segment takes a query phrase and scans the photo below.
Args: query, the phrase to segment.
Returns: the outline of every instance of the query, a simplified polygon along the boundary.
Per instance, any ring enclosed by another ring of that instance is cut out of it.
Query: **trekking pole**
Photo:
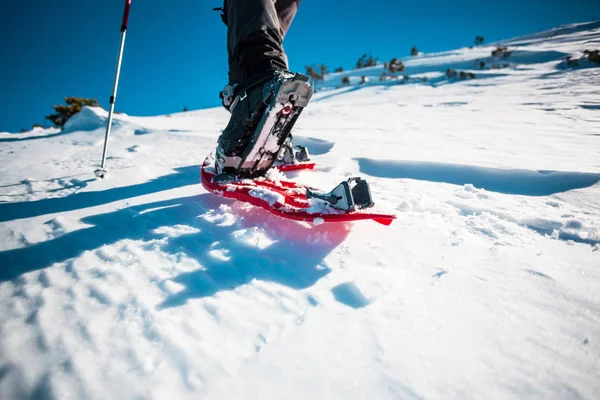
[[[131,3],[131,0],[125,0],[125,4],[123,18],[121,28],[121,39],[119,52],[112,94],[110,98],[110,107],[107,126],[106,129],[104,145],[100,168],[94,171],[95,175],[100,178],[103,178],[109,173],[105,166],[108,142],[110,134],[114,110],[117,93],[118,84],[126,36],[128,20]]]

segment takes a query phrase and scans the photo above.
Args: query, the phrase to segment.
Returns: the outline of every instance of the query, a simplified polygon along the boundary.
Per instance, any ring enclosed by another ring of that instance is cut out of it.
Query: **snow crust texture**
[[[569,67],[564,60],[600,42],[600,24],[588,22],[503,42],[512,53],[504,59],[491,59],[492,45],[404,59],[408,80],[379,80],[382,66],[328,76],[295,127],[295,141],[308,147],[319,167],[287,176],[327,191],[350,176],[367,177],[378,209],[399,215],[390,227],[362,221],[354,224],[300,223],[279,219],[265,211],[206,193],[199,182],[200,164],[212,150],[229,114],[220,108],[153,117],[117,115],[111,140],[108,179],[96,180],[93,174],[102,152],[106,111],[89,108],[73,118],[64,131],[39,129],[21,134],[0,133],[0,399],[306,399],[600,399],[600,67],[591,64]],[[476,80],[450,79],[444,74],[449,67],[475,73]],[[351,85],[340,84],[350,74]]]

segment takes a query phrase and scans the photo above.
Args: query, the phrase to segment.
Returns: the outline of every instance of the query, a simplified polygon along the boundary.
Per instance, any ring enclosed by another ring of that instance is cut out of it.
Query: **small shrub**
[[[411,78],[407,75],[403,75],[403,80],[405,81],[407,81]]]
[[[580,66],[579,61],[579,59],[572,59],[572,56],[566,56],[566,62],[568,67],[578,67]]]
[[[511,54],[511,50],[510,52],[507,47],[497,47],[496,49],[492,50],[491,55],[494,57],[499,57],[506,58]]]
[[[462,80],[470,79],[474,79],[476,78],[475,74],[471,73],[472,72],[467,72],[461,71],[459,74],[459,79]]]
[[[342,85],[346,85],[350,84],[350,80],[349,76],[344,76],[341,81]]]
[[[20,132],[23,133],[28,131],[24,128],[21,128]]]
[[[307,75],[310,77],[314,80],[315,80],[318,78],[318,74],[316,70],[315,70],[313,66],[305,66],[306,75]]]
[[[584,57],[588,59],[589,61],[600,65],[600,50],[596,49],[597,50],[585,50],[583,51]]]
[[[484,61],[480,61],[479,64],[480,69],[484,69],[486,64],[485,63]]]
[[[376,65],[378,60],[378,58],[373,58],[372,55],[368,55],[365,53],[357,60],[356,67],[358,69]]]
[[[96,99],[79,98],[74,96],[70,97],[66,97],[64,100],[67,105],[52,106],[56,113],[47,116],[44,118],[50,121],[58,128],[63,128],[66,122],[74,115],[80,112],[84,106],[92,106],[96,107],[100,105]]]
[[[356,67],[357,69],[364,68],[364,66],[367,56],[368,55],[364,54],[357,60],[356,65]]]
[[[326,65],[325,64],[321,64],[320,66],[319,64],[319,70],[321,78],[322,80],[327,73],[328,73],[328,69]]]
[[[426,76],[422,78],[423,83],[424,82],[428,82],[428,78]]]
[[[475,41],[475,45],[478,46],[483,44],[484,42],[484,37],[479,35],[477,37],[476,35]]]
[[[413,46],[411,49],[411,56],[417,56],[419,54],[418,50],[416,46]]]
[[[403,72],[405,67],[402,61],[396,58],[393,58],[393,59],[388,62],[390,63],[386,63],[386,69],[391,73]]]
[[[369,82],[369,78],[366,76],[362,76],[361,79],[360,84],[365,84]]]
[[[342,67],[339,67],[334,70],[335,73],[339,73],[344,71]]]
[[[457,78],[461,80],[473,79],[477,78],[475,74],[470,72],[460,71],[460,72],[449,68],[446,72],[446,75],[448,79],[457,79]]]
[[[324,64],[319,64],[321,65],[305,66],[305,67],[307,75],[316,81],[322,81],[327,73],[328,71],[327,66]]]
[[[37,123],[36,123],[32,125],[32,129],[40,128],[44,128],[43,127],[41,124]]]
[[[600,50],[584,50],[582,58],[575,59],[571,56],[567,56],[565,57],[567,67],[581,67],[581,61],[584,60],[600,65]]]
[[[183,108],[183,112],[188,112],[188,108],[184,106]]]

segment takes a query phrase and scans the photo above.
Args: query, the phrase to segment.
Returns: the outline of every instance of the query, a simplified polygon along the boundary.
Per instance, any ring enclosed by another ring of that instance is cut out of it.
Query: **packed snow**
[[[600,387],[600,67],[591,63],[568,67],[565,57],[581,58],[583,50],[600,47],[600,23],[584,23],[498,43],[512,52],[507,58],[491,57],[495,44],[403,59],[407,78],[381,77],[382,65],[326,77],[294,130],[296,142],[307,146],[318,166],[315,170],[287,173],[288,178],[326,190],[354,175],[369,179],[376,211],[397,213],[398,218],[389,228],[369,221],[350,223],[300,223],[281,219],[259,208],[206,193],[200,184],[200,166],[229,117],[219,108],[152,117],[117,115],[109,148],[108,179],[96,180],[93,173],[101,157],[107,112],[89,107],[71,119],[65,129],[0,134],[0,399],[152,399],[422,399],[508,398],[531,399],[599,399]],[[476,79],[447,78],[447,68],[474,73]],[[343,76],[351,76],[350,85],[342,85]]]

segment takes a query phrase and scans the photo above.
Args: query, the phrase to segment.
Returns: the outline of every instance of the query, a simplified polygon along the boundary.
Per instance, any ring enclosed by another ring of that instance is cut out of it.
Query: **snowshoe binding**
[[[281,150],[289,136],[292,128],[303,110],[308,104],[313,93],[313,89],[309,83],[307,76],[283,71],[276,72],[252,79],[249,83],[235,87],[235,94],[228,107],[232,114],[229,123],[219,138],[219,143],[217,147],[215,165],[217,174],[232,174],[240,178],[251,178],[261,176],[278,160],[308,157],[308,150],[296,149],[290,144],[291,154]],[[214,179],[220,179],[218,175]]]
[[[359,209],[363,209],[373,207],[374,203],[371,194],[369,186],[367,181],[358,177],[354,177],[342,182],[330,192],[326,193],[307,188],[306,198],[315,198],[323,200],[327,202],[333,207],[349,212]]]
[[[293,143],[293,138],[290,133],[285,141],[280,150],[276,160],[273,166],[277,167],[290,165],[294,165],[310,161],[310,155],[308,150],[305,146],[295,145]]]

